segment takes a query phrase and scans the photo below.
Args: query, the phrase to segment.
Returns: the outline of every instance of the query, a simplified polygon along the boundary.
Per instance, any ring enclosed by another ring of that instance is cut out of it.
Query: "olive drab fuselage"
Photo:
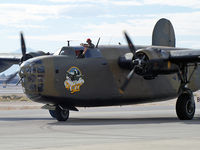
[[[119,90],[130,70],[120,68],[118,61],[119,57],[129,53],[128,47],[118,46],[102,46],[98,48],[89,49],[85,58],[78,58],[79,52],[84,47],[63,47],[61,51],[57,55],[36,57],[28,60],[21,65],[20,76],[22,79],[22,85],[26,94],[31,100],[48,104],[63,104],[69,106],[89,107],[96,106],[124,105],[149,102],[166,100],[177,96],[180,85],[180,80],[176,72],[169,75],[157,75],[154,79],[150,80],[145,79],[141,76],[135,74],[123,94]],[[197,68],[188,86],[191,90],[195,91],[200,88],[200,69]],[[138,46],[137,49],[145,48],[144,46]],[[170,48],[162,47],[163,51]],[[189,74],[192,67],[190,67],[188,72]]]
[[[20,70],[12,74],[6,81],[6,83],[15,77],[19,73],[21,83],[25,93],[31,100],[46,104],[41,108],[49,110],[51,116],[59,121],[66,121],[69,117],[69,110],[78,111],[77,107],[92,107],[99,106],[126,105],[168,100],[172,98],[178,97],[176,104],[176,112],[179,119],[184,120],[190,120],[194,117],[195,111],[195,104],[193,92],[200,89],[200,49],[182,48],[176,48],[176,41],[174,29],[170,21],[164,18],[158,21],[154,27],[152,37],[152,45],[148,46],[136,46],[132,41],[128,33],[124,30],[124,36],[127,43],[126,46],[121,45],[99,45],[100,37],[95,47],[89,47],[85,45],[77,46],[69,46],[65,46],[53,54],[40,51],[27,53],[26,48],[25,41],[22,33],[20,34],[22,55],[2,56],[0,59],[0,65],[3,70],[16,63],[20,65]]]

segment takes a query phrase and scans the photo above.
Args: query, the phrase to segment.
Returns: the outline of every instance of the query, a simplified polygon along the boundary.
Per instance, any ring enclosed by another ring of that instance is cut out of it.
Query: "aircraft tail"
[[[175,47],[176,45],[175,34],[174,29],[170,21],[164,18],[163,18],[159,20],[156,24],[153,31],[152,38],[152,45],[159,46],[164,46]]]

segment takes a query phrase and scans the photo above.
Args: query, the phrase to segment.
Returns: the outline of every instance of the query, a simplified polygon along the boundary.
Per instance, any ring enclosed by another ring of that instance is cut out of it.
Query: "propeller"
[[[21,63],[20,61],[19,66],[23,61],[27,60],[26,55],[26,47],[24,37],[22,32],[21,31],[20,36],[21,48],[22,54]],[[7,79],[6,78],[5,84],[9,83],[14,77],[15,79],[15,77],[19,72],[20,71],[16,71],[16,72],[8,76],[10,77]]]
[[[21,44],[22,58],[22,62],[26,60],[26,47],[24,37],[22,31],[20,34],[21,40]]]
[[[33,52],[29,53],[25,53],[27,52],[25,42],[24,37],[22,32],[20,32],[20,40],[21,48],[22,56],[20,62],[19,61],[19,66],[25,61],[34,57],[46,55],[50,55],[49,51],[48,53],[46,53],[42,51]],[[20,71],[18,71],[14,73],[10,75],[10,76],[5,82],[7,83],[15,77],[19,72]],[[19,83],[21,80],[20,78],[20,80]]]
[[[130,38],[126,32],[125,30],[124,33],[124,34],[128,44],[128,46],[130,50],[133,54],[134,57],[136,50],[136,49],[132,42]]]
[[[135,70],[135,65],[133,68],[127,76],[126,79],[120,89],[120,90],[122,94],[125,90],[125,89],[127,86],[129,82],[132,78],[134,74]]]
[[[130,50],[133,54],[132,63],[133,63],[133,67],[129,74],[127,75],[125,80],[121,87],[120,86],[120,91],[119,89],[120,93],[122,93],[123,94],[126,88],[133,76],[135,72],[136,67],[142,69],[143,69],[143,65],[146,63],[145,60],[146,59],[145,56],[137,56],[136,53],[136,49],[130,38],[126,32],[124,30],[124,33],[126,40],[128,44],[128,46]]]

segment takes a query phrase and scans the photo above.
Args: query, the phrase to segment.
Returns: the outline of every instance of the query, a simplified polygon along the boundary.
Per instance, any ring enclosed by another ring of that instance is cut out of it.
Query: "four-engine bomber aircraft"
[[[84,50],[83,46],[71,47],[72,46],[64,47],[53,55],[47,55],[41,52],[37,55],[32,55],[26,54],[25,42],[21,34],[22,53],[23,55],[21,59],[16,59],[20,64],[20,69],[19,73],[25,94],[32,100],[46,104],[43,108],[49,109],[50,115],[60,121],[66,121],[69,116],[69,110],[78,111],[77,107],[91,107],[102,106],[125,105],[167,100],[177,97],[176,110],[178,118],[182,120],[188,120],[193,118],[195,111],[195,104],[193,92],[200,89],[200,68],[198,64],[200,61],[200,50],[180,48],[175,48],[175,35],[173,27],[170,21],[166,19],[160,19],[157,23],[154,28],[152,39],[152,46],[135,46],[126,32],[124,32],[128,46],[97,46],[94,48],[89,48],[83,57],[79,57]],[[4,61],[3,57],[0,61]]]

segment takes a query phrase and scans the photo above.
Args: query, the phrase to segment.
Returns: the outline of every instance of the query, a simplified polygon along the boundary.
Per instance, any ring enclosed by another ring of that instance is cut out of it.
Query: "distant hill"
[[[35,52],[38,51],[28,47],[27,49],[26,47],[27,52]],[[21,49],[18,49],[16,50],[10,53],[20,53],[21,55]]]

